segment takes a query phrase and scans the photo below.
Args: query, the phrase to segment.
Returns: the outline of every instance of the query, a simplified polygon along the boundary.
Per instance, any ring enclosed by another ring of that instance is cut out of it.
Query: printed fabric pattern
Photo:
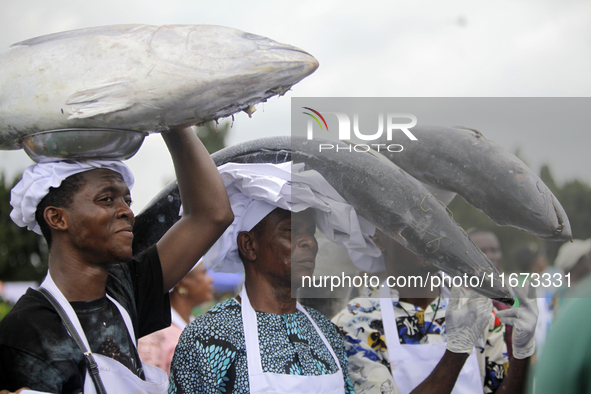
[[[345,338],[345,344],[349,358],[349,376],[357,394],[382,393],[394,393],[394,388],[387,345],[385,339],[378,288],[367,288],[360,297],[351,300],[345,309],[335,316],[332,320],[338,326]],[[399,301],[396,296],[392,301],[394,307],[400,344],[419,345],[425,343],[438,343],[447,341],[445,321],[445,312],[447,308],[447,301],[442,297],[436,299],[424,310],[409,303]],[[499,387],[508,369],[508,360],[505,340],[505,326],[495,317],[491,315],[491,320],[483,336],[484,346],[476,346],[477,357],[483,383],[483,393],[492,393]]]
[[[205,314],[199,316],[185,328],[177,346],[171,367],[169,393],[249,393],[249,387],[247,362],[240,304],[232,298],[219,303]],[[281,374],[315,376],[336,373],[338,369],[332,356],[308,319],[301,311],[290,314],[279,315],[268,313],[256,312],[261,350],[260,354],[263,371]],[[355,393],[347,373],[347,357],[342,338],[336,327],[324,316],[315,310],[305,307],[331,345],[341,365],[345,381],[345,393]]]

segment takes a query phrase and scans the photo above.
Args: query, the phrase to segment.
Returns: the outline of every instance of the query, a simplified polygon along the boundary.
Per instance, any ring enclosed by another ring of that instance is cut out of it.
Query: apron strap
[[[173,308],[171,308],[171,323],[175,325],[181,329],[183,331],[187,324],[177,311]]]
[[[241,310],[243,323],[243,327],[245,335],[245,345],[247,353],[247,362],[249,370],[249,374],[262,374],[262,363],[260,359],[260,349],[258,337],[258,324],[256,314],[250,303],[244,284],[240,294],[241,300]],[[332,356],[335,362],[338,371],[343,371],[338,358],[332,347],[322,332],[313,319],[300,303],[296,301],[296,309],[302,312],[310,322],[323,342],[329,352]]]
[[[342,370],[339,360],[327,339],[326,338],[323,333],[309,314],[302,306],[298,301],[295,307],[299,310],[306,316],[313,326],[319,335],[325,345],[331,354],[335,362],[336,366],[338,370]]]
[[[57,312],[70,336],[73,338],[83,353],[89,373],[92,379],[98,394],[107,394],[106,390],[100,377],[98,367],[91,351],[88,350],[74,327],[70,319],[62,307],[49,291],[42,287],[41,287],[36,290],[41,293],[53,306]]]
[[[124,307],[116,300],[112,296],[107,293],[106,296],[118,309],[126,326],[130,338],[136,347],[137,350],[137,338],[136,338],[133,326],[130,315]]]
[[[394,348],[400,346],[400,342],[395,314],[389,287],[383,282],[380,288],[380,304],[382,315],[383,326],[384,330],[386,342],[388,349],[390,357]]]

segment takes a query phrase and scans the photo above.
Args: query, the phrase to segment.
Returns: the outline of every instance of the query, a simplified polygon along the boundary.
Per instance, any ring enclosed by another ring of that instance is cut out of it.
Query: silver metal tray
[[[45,131],[26,136],[20,142],[26,153],[36,162],[50,161],[66,159],[82,160],[87,159],[115,159],[124,160],[132,157],[140,148],[147,133],[129,130],[90,128],[83,129],[58,129]]]

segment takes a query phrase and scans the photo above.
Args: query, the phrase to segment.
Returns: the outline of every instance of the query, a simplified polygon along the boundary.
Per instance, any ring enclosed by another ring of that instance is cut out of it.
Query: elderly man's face
[[[77,253],[89,263],[102,264],[128,260],[132,255],[132,248],[134,215],[130,207],[131,199],[129,190],[122,177],[119,173],[106,169],[95,169],[83,173],[84,184],[74,196],[72,204],[65,209],[68,219],[68,231],[71,242],[77,249]]]
[[[259,269],[263,269],[286,286],[292,282],[301,283],[301,276],[313,274],[315,266],[315,260],[318,250],[318,245],[314,235],[316,228],[312,211],[308,210],[298,213],[293,213],[280,209],[276,209],[265,218],[265,223],[258,237],[257,264]]]

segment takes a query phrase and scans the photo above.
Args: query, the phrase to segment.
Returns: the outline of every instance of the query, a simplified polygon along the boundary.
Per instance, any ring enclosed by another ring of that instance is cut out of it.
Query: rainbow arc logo
[[[326,122],[323,116],[317,111],[311,108],[307,107],[301,107],[312,112],[320,117],[325,126],[327,131],[328,131],[328,127]],[[321,124],[319,119],[315,116],[312,114],[308,112],[301,112],[313,118],[319,125],[321,129],[322,131],[323,129],[322,124]]]

